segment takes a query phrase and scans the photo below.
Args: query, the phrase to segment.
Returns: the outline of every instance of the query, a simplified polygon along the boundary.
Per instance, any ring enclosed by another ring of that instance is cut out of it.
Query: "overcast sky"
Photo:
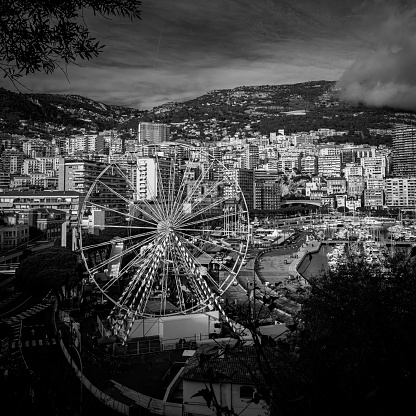
[[[243,85],[283,84],[317,80],[341,80],[349,99],[365,99],[381,83],[392,84],[387,75],[378,69],[374,83],[370,82],[374,69],[387,59],[390,71],[401,71],[401,67],[395,68],[396,54],[404,49],[403,44],[407,41],[407,52],[415,52],[412,8],[415,2],[402,0],[157,0],[143,0],[142,19],[132,22],[126,19],[114,18],[110,20],[90,17],[87,21],[94,35],[106,45],[102,54],[92,61],[81,62],[82,67],[72,66],[68,68],[69,83],[60,71],[50,75],[38,75],[23,79],[23,83],[34,92],[78,94],[107,103],[124,105],[146,110],[169,101],[180,101],[198,96],[213,89],[232,88]],[[416,77],[414,62],[406,62],[402,64],[411,72],[401,85],[405,85],[408,77]],[[4,80],[0,85],[12,89]],[[369,91],[362,91],[363,84]]]

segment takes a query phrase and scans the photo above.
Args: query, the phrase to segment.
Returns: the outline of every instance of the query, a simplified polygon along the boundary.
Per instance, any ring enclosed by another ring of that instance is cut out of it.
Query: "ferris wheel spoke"
[[[100,183],[113,193],[118,197],[124,201],[127,205],[129,208],[132,204],[132,200],[129,200],[115,191],[110,187],[106,184],[100,181]],[[160,220],[160,219],[161,218],[156,215],[153,217],[147,213],[147,216],[154,221],[157,222]],[[133,219],[140,220],[140,218],[135,217],[131,216]],[[138,206],[134,205],[135,208],[138,208],[136,207]],[[142,212],[145,213],[146,213],[146,211]],[[126,215],[130,215],[130,213]]]
[[[148,270],[146,277],[142,295],[137,306],[137,311],[142,312],[145,308],[148,300],[150,296],[153,285],[154,285],[155,275],[161,263],[161,257],[165,254],[166,248],[166,241],[157,247],[156,254],[152,258],[153,262],[151,267]],[[137,298],[138,293],[137,291],[136,298]]]
[[[200,275],[201,273],[199,268],[204,267],[198,260],[189,250],[186,246],[186,242],[181,239],[182,241],[182,246],[185,251],[187,254],[187,256],[191,270],[197,270]],[[211,283],[213,285],[218,288],[218,285],[213,278],[208,272],[208,269],[207,272],[207,278]]]
[[[184,199],[184,196],[185,190],[190,191],[187,187],[190,175],[190,172],[191,168],[189,165],[185,165],[185,170],[183,174],[181,183],[178,191],[176,195],[173,200],[173,206],[171,211],[172,215],[171,216],[173,221],[181,212],[181,206],[182,208],[184,203],[185,205],[186,196]]]
[[[186,188],[187,182],[189,179],[190,166],[189,165],[185,165],[185,170],[182,176],[181,182],[177,193],[173,200],[173,202],[170,211],[170,215],[173,219],[175,211],[179,210],[180,205]]]
[[[138,211],[144,215],[152,219],[156,222],[160,222],[161,221],[160,214],[159,215],[156,209],[155,211],[155,206],[157,203],[156,201],[153,205],[153,206],[145,199],[140,199],[134,204],[133,209]],[[144,205],[147,209],[148,211],[138,206],[140,205]]]
[[[214,161],[213,161],[206,171],[203,172],[200,176],[195,182],[192,187],[191,190],[182,203],[184,205],[190,202],[195,193],[198,191],[201,185],[205,179],[206,175],[210,170],[214,163]],[[178,216],[178,213],[180,217],[180,212],[179,207],[182,201],[178,198],[176,201],[175,208],[176,213],[177,211],[177,215],[174,216],[173,220],[176,221]]]
[[[156,260],[154,256],[149,256],[144,259],[143,266],[140,271],[136,272],[134,277],[127,286],[120,297],[119,300],[120,305],[126,307],[127,305],[129,309],[133,306],[135,306],[135,303],[140,293],[142,293],[145,287],[148,282],[149,268],[152,269],[152,266]],[[147,274],[143,273],[147,270]]]
[[[132,201],[133,200],[129,199],[115,190],[107,184],[100,179],[97,179],[96,182],[103,186],[107,189],[113,194],[119,198],[120,200],[124,201],[127,205],[128,207],[131,203]]]
[[[209,211],[214,207],[220,205],[230,198],[222,197],[222,198],[216,201],[210,205],[186,217],[186,221],[182,221],[177,224],[175,222],[175,225],[191,225],[195,224],[193,222],[189,223],[189,221],[196,217],[203,214],[204,212]],[[223,214],[218,218],[222,218],[224,214]],[[199,220],[195,223],[201,222],[201,220]]]
[[[150,235],[154,234],[154,233],[156,229],[152,228],[153,231],[151,231],[144,233],[134,235],[126,237],[120,237],[116,240],[118,241],[126,241],[137,238],[141,238]],[[86,246],[81,246],[80,249],[86,251],[88,250],[107,246],[113,243],[113,240],[108,240],[108,241]],[[121,228],[119,227],[113,227],[116,228]]]
[[[205,256],[207,256],[214,262],[212,263],[217,263],[217,260],[212,256],[210,254],[203,250],[199,247],[192,243],[192,242],[185,240],[187,244],[191,245],[194,249],[199,250],[197,251]],[[229,268],[224,264],[221,264],[221,268],[222,268],[230,273],[233,277],[234,278],[237,274],[237,273]],[[198,263],[200,264],[197,259],[198,258],[195,258]]]
[[[113,163],[113,164],[116,168],[120,174],[126,182],[130,187],[133,192],[135,191],[135,187],[132,181],[127,177],[125,173],[117,163]]]
[[[204,171],[196,181],[191,190],[190,194],[188,195],[187,196],[183,202],[185,204],[190,202],[193,196],[205,179],[207,174],[209,174],[210,170],[211,170],[215,163],[215,161],[214,159],[205,171]]]
[[[241,256],[246,254],[242,252],[234,249],[231,247],[225,247],[213,241],[204,239],[204,238],[196,236],[196,237],[191,236],[191,237],[185,233],[178,231],[177,232],[177,233],[182,235],[186,238],[184,239],[191,238],[195,238],[204,243],[208,244],[213,245],[220,248],[224,250],[231,251]]]
[[[184,270],[188,272],[190,276],[194,276],[196,268],[192,268],[188,258],[189,255],[186,250],[185,246],[179,237],[176,234],[173,239],[175,245],[175,249],[174,254],[177,260],[178,264],[180,264]],[[193,278],[186,280],[192,286],[194,293],[200,300],[201,303],[205,300],[204,297],[203,292],[200,291],[198,286],[196,286]]]
[[[173,249],[170,253],[172,261],[173,267],[173,273],[176,287],[177,295],[177,301],[179,309],[183,312],[186,310],[185,297],[183,286],[186,287],[185,282],[182,282],[180,275],[181,268],[184,272],[187,268],[183,261],[182,257],[177,249]],[[170,242],[172,247],[174,247],[174,242],[170,236]],[[189,279],[186,280],[189,282]]]
[[[118,272],[117,275],[108,282],[103,286],[103,290],[108,290],[108,288],[112,286],[115,282],[121,279],[128,271],[133,266],[138,263],[145,264],[146,255],[148,254],[152,247],[147,247],[145,246],[155,239],[153,238],[149,238],[141,242],[143,247],[147,248],[145,248],[144,252],[135,257],[124,266],[123,269]],[[124,255],[128,254],[126,249],[126,251],[122,253],[124,257]],[[137,250],[139,247],[136,246],[133,251]]]
[[[161,289],[161,293],[159,309],[159,314],[161,315],[165,314],[166,310],[166,305],[168,292],[169,274],[169,268],[168,263],[169,257],[171,253],[168,250],[166,254],[168,258],[167,260],[166,258],[162,265],[161,269],[160,281],[159,281]]]
[[[123,256],[139,248],[143,243],[142,241],[131,246],[125,250],[120,253],[105,260],[98,266],[94,267],[90,269],[89,270],[90,273],[94,273],[98,271],[101,267],[106,265],[110,263],[112,261],[121,259]],[[150,241],[155,237],[149,237],[148,241],[149,239]]]
[[[139,254],[136,254],[133,260],[138,266],[137,273],[141,273],[145,269],[147,261],[145,260],[149,257],[152,257],[151,253],[156,249],[159,242],[159,237],[155,234],[142,241],[138,244],[135,244],[128,248],[129,252],[124,254],[128,254],[132,252],[135,252],[139,249],[141,249]]]
[[[216,182],[212,185],[204,192],[204,196],[202,198],[198,198],[194,203],[191,203],[190,211],[192,212],[193,211],[205,201],[208,199],[206,198],[212,198],[212,192],[216,189],[221,185],[227,181],[223,179],[221,180]],[[183,220],[186,216],[185,212],[180,212],[175,219],[179,221]],[[217,205],[218,205],[218,199],[215,199],[214,202],[210,201],[210,205],[207,208],[208,210]],[[226,200],[230,198],[226,197]],[[194,214],[198,215],[196,212]],[[218,198],[217,196],[214,198]]]
[[[163,219],[166,220],[169,214],[167,205],[166,201],[164,197],[165,193],[165,188],[163,183],[160,165],[160,162],[156,153],[157,171],[157,178],[156,178],[158,186],[159,187],[161,191],[161,195],[159,199],[161,200],[161,214],[163,214]],[[170,179],[169,177],[169,183],[170,181],[171,177]]]
[[[106,184],[102,182],[100,183],[104,185],[104,186],[125,202],[129,208],[127,214],[123,214],[137,220],[141,221],[150,222],[143,219],[137,217],[130,214],[130,208],[132,205],[133,200],[129,200],[121,195],[117,192],[115,191]],[[152,215],[148,212],[138,207],[137,204],[133,204],[133,209],[135,209],[142,213],[155,222],[159,222],[160,218],[156,212],[151,209],[150,211],[154,215]]]
[[[88,204],[92,205],[105,211],[109,211],[114,212],[118,214],[123,217],[129,216],[127,217],[129,217],[146,223],[154,226],[157,222],[157,220],[153,223],[147,220],[142,219],[134,217],[133,218],[130,214],[121,212],[113,208],[107,207],[96,203],[91,201],[89,201]]]
[[[93,228],[108,229],[112,228],[119,229],[124,229],[128,228],[134,230],[132,229],[143,230],[151,230],[156,231],[157,229],[156,225],[153,227],[132,226],[122,225],[90,225],[92,226],[88,226],[88,228]],[[138,234],[136,235],[127,237],[123,237],[123,239],[126,239],[140,236],[143,234]],[[105,244],[103,243],[98,243],[101,244]]]
[[[220,219],[224,219],[230,217],[232,217],[231,218],[236,216],[236,214],[232,212],[227,212],[229,213],[223,213],[222,215],[218,215],[213,217],[207,217],[196,221],[190,222],[189,223],[185,221],[179,225],[181,226],[179,227],[184,227],[192,225],[202,224],[211,222]],[[243,214],[247,213],[247,211],[242,211],[237,214],[239,217]],[[211,231],[213,231],[212,228]]]
[[[163,210],[162,210],[158,201],[160,199],[158,194],[162,192],[158,192],[157,189],[153,189],[150,183],[150,181],[146,180],[146,188],[149,193],[152,197],[152,198],[155,202],[152,207],[149,203],[146,197],[139,200],[140,202],[145,204],[148,210],[153,213],[153,215],[158,219],[156,220],[161,221],[164,219],[164,215]],[[157,163],[156,170],[160,170],[160,165],[158,164]],[[157,181],[157,176],[156,175],[156,179]],[[157,182],[156,183],[156,188],[157,186]]]
[[[173,160],[171,157],[170,172],[169,181],[168,192],[167,196],[169,201],[174,201],[175,199],[175,180],[176,174],[177,160],[177,156],[176,151]],[[172,204],[171,207],[171,215],[172,215],[174,208],[174,204]],[[172,166],[173,168],[173,175],[172,172]]]
[[[195,278],[188,280],[189,288],[193,296],[195,296],[197,300],[197,304],[205,306],[206,298],[206,297],[203,291],[199,286],[195,280]],[[195,274],[195,270],[193,270],[189,264],[183,259],[181,259],[181,265],[184,271],[189,273],[189,274],[194,276]]]

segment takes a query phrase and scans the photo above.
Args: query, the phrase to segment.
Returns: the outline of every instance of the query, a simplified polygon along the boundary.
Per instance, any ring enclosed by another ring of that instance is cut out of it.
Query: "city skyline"
[[[380,0],[367,1],[351,0],[339,4],[326,0],[298,0],[289,3],[282,0],[265,0],[254,3],[245,0],[213,1],[207,3],[184,0],[174,2],[156,0],[152,2],[143,1],[141,20],[132,21],[120,18],[105,19],[101,17],[86,16],[86,22],[93,35],[106,46],[98,58],[68,67],[68,78],[59,70],[50,75],[37,74],[20,80],[30,91],[82,95],[102,102],[146,109],[171,101],[181,101],[196,97],[214,89],[232,88],[242,85],[287,84],[316,80],[341,80],[340,85],[345,89],[345,97],[351,100],[362,100],[371,104],[392,104],[412,108],[416,81],[412,73],[414,42],[414,10],[409,2]],[[14,90],[13,86],[2,79],[0,86]],[[380,62],[386,62],[386,69],[380,68]],[[20,92],[29,92],[24,87]]]

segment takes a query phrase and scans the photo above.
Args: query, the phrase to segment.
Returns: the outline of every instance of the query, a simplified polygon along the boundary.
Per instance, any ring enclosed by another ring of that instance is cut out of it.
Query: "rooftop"
[[[34,196],[81,196],[81,193],[74,191],[67,191],[51,190],[48,190],[44,191],[12,191],[2,192],[0,193],[0,197],[13,197]]]

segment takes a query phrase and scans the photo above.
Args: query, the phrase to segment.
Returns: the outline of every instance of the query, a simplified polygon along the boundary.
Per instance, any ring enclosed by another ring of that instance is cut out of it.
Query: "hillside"
[[[390,129],[398,122],[415,121],[415,114],[399,112],[392,109],[353,105],[339,101],[335,81],[312,81],[302,83],[285,85],[243,86],[232,89],[212,91],[194,99],[180,103],[171,102],[155,108],[140,117],[119,125],[119,130],[135,129],[140,121],[151,121],[169,123],[177,123],[172,125],[173,138],[182,138],[189,137],[189,129],[185,132],[183,123],[193,125],[193,130],[197,132],[196,138],[215,141],[219,138],[206,126],[214,124],[217,131],[227,126],[228,133],[234,134],[247,129],[265,134],[282,129],[287,133],[291,133],[328,128],[349,131],[351,136],[369,135],[368,129],[379,129],[383,131]]]
[[[0,88],[0,129],[5,132],[31,135],[68,134],[83,128],[87,131],[100,131],[111,128],[116,128],[128,138],[133,136],[140,121],[150,121],[166,123],[171,125],[172,139],[212,141],[220,140],[226,135],[238,135],[245,136],[256,133],[265,134],[283,129],[288,133],[316,130],[323,128],[348,131],[348,137],[360,139],[374,137],[374,130],[378,130],[380,135],[386,135],[395,123],[408,122],[416,122],[414,113],[406,113],[386,108],[367,107],[363,105],[353,105],[339,101],[335,82],[322,80],[295,84],[279,85],[243,86],[232,89],[214,90],[194,99],[183,102],[170,102],[147,111],[105,104],[82,96],[49,94],[21,94]]]
[[[114,127],[141,113],[136,109],[104,104],[85,97],[74,95],[42,94],[21,94],[0,88],[0,117],[3,131],[14,132],[21,130],[23,125],[26,130],[49,131],[58,131],[65,127],[70,128],[85,128],[89,130],[102,130]]]

